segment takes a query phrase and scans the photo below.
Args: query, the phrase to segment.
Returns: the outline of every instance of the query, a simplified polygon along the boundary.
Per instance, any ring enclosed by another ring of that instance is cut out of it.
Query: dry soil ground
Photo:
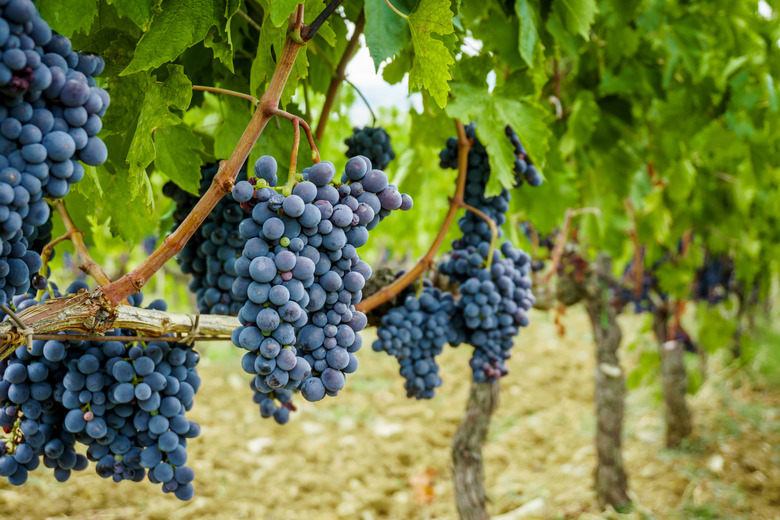
[[[431,402],[406,400],[394,360],[367,347],[360,354],[361,366],[340,396],[315,404],[303,403],[285,427],[259,417],[234,350],[213,344],[205,348],[201,371],[204,383],[191,415],[203,425],[203,435],[190,443],[190,464],[196,471],[196,499],[183,504],[150,483],[115,483],[100,479],[91,469],[61,485],[42,467],[22,489],[0,483],[0,518],[159,519],[443,519],[457,518],[449,475],[449,446],[467,398],[470,381],[467,349],[447,349],[441,360],[445,383]],[[535,313],[533,326],[521,336],[502,387],[501,404],[493,420],[485,451],[486,485],[492,499],[491,512],[510,518],[577,518],[616,517],[598,511],[590,485],[594,466],[592,392],[593,346],[584,313],[572,309],[564,338],[556,337],[550,317]],[[683,451],[670,451],[663,448],[663,423],[655,387],[633,390],[629,396],[625,432],[625,459],[637,510],[620,518],[695,519],[780,519],[780,392],[750,386],[743,374],[724,370],[714,373],[691,402],[696,414],[697,435]],[[623,367],[630,371],[639,351],[654,348],[647,337],[637,335],[641,320],[625,318],[626,343],[635,342],[636,348],[623,356]],[[374,330],[366,332],[367,346]]]

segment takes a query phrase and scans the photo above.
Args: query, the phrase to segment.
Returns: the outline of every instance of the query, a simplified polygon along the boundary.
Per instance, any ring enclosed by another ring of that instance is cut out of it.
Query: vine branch
[[[84,233],[77,228],[66,208],[64,201],[58,200],[55,204],[55,208],[59,214],[67,232],[65,235],[56,241],[45,246],[44,249],[49,249],[48,255],[50,255],[54,244],[64,237],[72,241],[81,262],[79,268],[85,273],[93,278],[102,286],[104,286],[112,283],[110,279],[99,264],[93,260],[83,239]]]
[[[468,168],[468,156],[472,143],[466,135],[465,128],[460,120],[454,120],[458,135],[458,174],[455,194],[450,201],[448,212],[430,248],[411,270],[407,272],[392,283],[384,287],[368,298],[358,303],[356,309],[366,313],[395,297],[427,269],[433,265],[433,260],[442,244],[453,221],[459,209],[466,206],[462,199],[465,191],[466,175]]]
[[[194,331],[192,315],[137,308],[129,305],[113,306],[99,290],[90,293],[86,291],[60,298],[53,298],[26,309],[18,314],[21,321],[32,330],[34,339],[45,339],[50,335],[62,331],[71,333],[82,332],[95,337],[94,341],[100,341],[105,332],[112,329],[131,329],[139,332],[139,337],[135,337],[135,342],[148,337],[160,339],[167,334],[180,334],[173,339],[191,339],[190,334],[194,335],[195,339],[229,340],[231,334],[240,324],[236,317],[216,315],[200,315],[197,322],[197,331]],[[12,352],[22,341],[21,331],[25,327],[19,327],[11,321],[0,322],[0,361]],[[64,335],[57,335],[57,339],[65,339]],[[86,339],[83,335],[78,339]],[[116,336],[108,337],[115,340]]]
[[[210,92],[212,93],[228,95],[239,98],[244,99],[251,102],[255,105],[259,104],[260,100],[251,95],[227,89],[222,88],[198,85],[193,85],[191,90],[198,91]]]
[[[343,0],[331,0],[326,7],[305,30],[302,34],[303,43],[307,42],[313,38],[319,29],[331,14],[336,10]]]
[[[359,44],[360,38],[365,26],[365,14],[362,10],[359,16],[355,23],[355,28],[353,34],[346,47],[341,59],[338,64],[327,91],[326,98],[315,132],[315,138],[319,141],[322,139],[328,120],[329,115],[331,111],[340,86],[345,77],[345,71],[348,64],[351,60]]]
[[[278,58],[276,67],[267,89],[259,101],[255,112],[231,156],[220,164],[220,168],[210,187],[182,223],[163,242],[154,252],[137,267],[118,280],[102,288],[102,292],[112,304],[117,305],[126,297],[140,290],[157,271],[180,251],[220,200],[231,191],[237,176],[242,166],[246,161],[252,148],[269,121],[275,114],[285,85],[300,50],[304,43],[295,41],[291,33],[301,30],[302,16],[302,4],[299,4],[297,22],[291,24],[284,46]],[[312,34],[312,26],[306,34]]]
[[[277,108],[273,110],[273,114],[291,121],[293,123],[295,131],[299,133],[298,125],[303,127],[307,137],[312,153],[312,158],[315,163],[321,162],[320,155],[309,125],[304,119],[300,117]],[[297,141],[295,146],[296,154],[297,159]],[[299,140],[299,136],[295,138]]]

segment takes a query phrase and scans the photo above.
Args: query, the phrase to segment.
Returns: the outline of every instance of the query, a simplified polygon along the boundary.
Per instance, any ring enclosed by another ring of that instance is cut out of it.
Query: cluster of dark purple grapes
[[[231,196],[226,195],[214,208],[201,226],[182,249],[176,258],[183,272],[192,276],[189,286],[190,291],[197,296],[199,312],[206,314],[237,315],[245,301],[232,293],[231,288],[237,276],[234,265],[237,258],[241,256],[246,240],[238,231],[238,225],[245,218],[239,203],[235,202]],[[164,187],[164,194],[176,202],[174,213],[174,228],[178,227],[198,202],[199,198],[183,190],[170,181]],[[208,190],[218,170],[218,165],[208,165],[201,168],[201,183],[199,192],[201,196]],[[246,180],[246,171],[242,169],[237,179]]]
[[[520,141],[519,136],[508,124],[505,128],[505,133],[515,149],[515,157],[514,166],[515,178],[518,185],[522,183],[523,178],[533,187],[540,186],[543,182],[543,178],[531,161],[531,160]]]
[[[715,256],[707,252],[702,266],[697,271],[696,280],[691,297],[693,300],[705,302],[711,305],[715,305],[727,299],[732,289],[734,270],[731,260],[724,256]],[[616,307],[620,308],[629,303],[633,304],[635,313],[655,312],[657,308],[656,301],[668,301],[669,296],[661,290],[656,273],[662,264],[670,260],[670,255],[666,255],[649,269],[644,269],[641,290],[637,295],[632,287],[621,287],[613,299],[613,303]],[[632,260],[625,269],[622,279],[624,284],[634,282],[634,261]],[[678,251],[683,247],[679,244]]]
[[[193,496],[193,470],[187,466],[187,439],[196,437],[200,430],[198,424],[186,418],[185,412],[191,409],[200,381],[196,368],[200,356],[187,345],[163,341],[143,343],[114,341],[98,342],[70,340],[34,340],[30,351],[22,345],[8,358],[0,363],[0,425],[5,435],[0,445],[0,474],[15,486],[25,484],[29,472],[42,465],[53,470],[55,478],[61,482],[67,481],[72,472],[86,469],[89,461],[95,462],[98,475],[119,482],[123,480],[142,481],[146,476],[152,482],[162,484],[163,492],[174,493],[179,499],[188,500]],[[15,310],[20,311],[40,302],[26,295],[14,297]],[[82,281],[68,287],[67,294],[89,288]],[[165,311],[167,306],[163,300],[155,300],[147,308]],[[76,442],[88,446],[86,457],[75,452]],[[128,298],[133,306],[140,306],[143,296],[136,294]],[[132,335],[131,331],[117,330],[109,335]]]
[[[445,344],[457,345],[463,340],[458,329],[451,327],[451,321],[458,307],[452,295],[432,286],[429,280],[425,280],[421,294],[417,297],[412,286],[407,289],[401,306],[391,309],[382,319],[382,323],[377,330],[378,339],[372,345],[373,350],[377,352],[383,351],[397,359],[400,365],[400,373],[404,379],[408,398],[429,399],[434,396],[435,390],[442,383],[436,358],[442,351]]]
[[[378,338],[372,347],[377,351],[383,351],[398,358],[408,397],[432,398],[435,388],[441,384],[435,359],[445,342],[457,347],[462,342],[475,347],[470,363],[475,382],[493,382],[507,373],[505,364],[520,328],[529,325],[527,313],[533,305],[534,297],[531,291],[531,259],[527,254],[506,242],[491,252],[493,237],[489,224],[474,212],[468,212],[457,222],[464,236],[453,241],[451,257],[439,266],[439,271],[460,284],[460,298],[456,301],[449,295],[426,284],[419,299],[410,293],[400,306],[390,310],[378,328]],[[505,189],[496,197],[485,197],[485,189],[490,176],[490,166],[486,149],[477,137],[475,127],[472,123],[465,130],[472,143],[468,157],[464,202],[480,210],[500,227],[505,221],[510,199],[509,191]],[[458,168],[458,138],[449,138],[446,147],[440,154],[441,168]],[[519,144],[515,134],[511,142]]]
[[[345,183],[334,184],[335,166],[324,161],[305,169],[291,188],[275,188],[277,165],[271,156],[262,156],[255,164],[255,178],[236,183],[232,196],[252,215],[241,222],[238,230],[247,241],[242,256],[234,262],[238,276],[233,286],[235,296],[246,301],[238,315],[242,325],[233,334],[233,344],[248,351],[241,360],[243,369],[254,376],[253,389],[267,397],[257,396],[262,415],[267,416],[275,399],[287,410],[292,406],[283,390],[298,391],[307,401],[317,401],[328,395],[336,395],[345,384],[345,375],[355,371],[358,364],[354,354],[362,347],[361,331],[367,324],[366,316],[354,308],[361,299],[365,281],[373,274],[370,266],[359,258],[357,250],[367,242],[370,229],[393,210],[411,208],[411,199],[389,183],[384,171],[373,169],[369,160],[361,156],[350,159],[345,168]],[[286,422],[288,412],[271,413],[279,422]]]
[[[733,263],[728,257],[722,256],[714,256],[708,253],[703,266],[697,274],[697,279],[694,291],[695,299],[708,302],[711,305],[715,305],[727,299],[729,293],[732,289],[734,274],[734,268]]]
[[[633,287],[621,287],[619,291],[618,302],[618,307],[620,308],[629,303],[633,304],[635,313],[653,312],[656,308],[656,304],[653,299],[652,293],[656,293],[661,300],[667,300],[667,295],[659,290],[658,285],[658,281],[652,270],[644,269],[642,275],[642,285],[638,295]],[[623,280],[629,280],[634,282],[633,261],[625,268],[623,276]]]
[[[29,290],[31,275],[40,268],[40,257],[28,249],[37,229],[47,222],[51,212],[44,198],[61,198],[67,194],[71,184],[79,181],[84,175],[84,169],[79,161],[89,165],[100,165],[108,158],[106,146],[97,135],[102,127],[101,119],[109,105],[110,99],[107,93],[96,85],[95,77],[103,70],[104,62],[99,56],[72,51],[69,39],[52,31],[31,0],[7,0],[0,3],[0,118],[0,243],[0,304]],[[45,286],[45,279],[37,285]]]
[[[369,159],[374,167],[379,170],[385,170],[391,160],[395,159],[395,154],[392,148],[389,135],[385,129],[381,127],[366,127],[361,128],[353,127],[353,134],[344,141],[347,146],[346,156],[350,158],[358,156],[363,156]]]
[[[266,418],[273,417],[276,422],[281,425],[286,424],[289,420],[289,413],[295,409],[292,403],[292,391],[287,389],[278,389],[268,393],[264,393],[258,390],[253,379],[250,383],[250,387],[254,392],[254,402],[259,405],[261,417]]]

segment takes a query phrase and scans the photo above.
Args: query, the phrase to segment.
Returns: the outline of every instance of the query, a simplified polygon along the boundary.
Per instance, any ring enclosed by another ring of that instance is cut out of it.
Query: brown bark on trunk
[[[468,404],[462,420],[454,437],[452,446],[453,474],[456,501],[461,520],[487,520],[489,516],[486,507],[488,497],[483,484],[484,471],[483,467],[482,450],[488,431],[490,419],[498,404],[499,392],[499,383],[472,383]]]
[[[624,376],[619,364],[618,351],[622,335],[616,319],[616,309],[610,304],[608,287],[612,282],[611,267],[611,258],[600,255],[593,265],[584,302],[592,325],[596,348],[595,396],[597,423],[596,444],[598,463],[595,474],[595,487],[599,505],[604,509],[608,504],[619,510],[631,504],[627,494],[628,485],[621,452],[622,436],[622,424],[624,413],[625,383]]]
[[[692,417],[686,402],[687,380],[687,373],[684,361],[684,351],[682,343],[668,337],[668,329],[669,313],[665,307],[657,309],[654,315],[653,328],[659,343],[662,371],[662,386],[665,405],[666,427],[666,445],[670,448],[678,447],[683,439],[689,436],[692,432]]]

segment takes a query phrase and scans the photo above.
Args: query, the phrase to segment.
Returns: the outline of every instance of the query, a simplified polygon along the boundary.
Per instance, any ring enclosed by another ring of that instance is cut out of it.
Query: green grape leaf
[[[234,51],[231,30],[232,17],[236,14],[240,6],[239,0],[228,0],[226,4],[224,16],[226,21],[224,25],[213,26],[209,31],[204,41],[205,46],[212,49],[215,57],[232,72],[234,72],[233,59]]]
[[[200,168],[203,163],[198,151],[202,149],[202,141],[186,124],[180,124],[175,126],[158,130],[155,134],[154,141],[157,153],[154,165],[176,184],[183,189],[197,196],[200,184],[201,173]]]
[[[231,155],[234,150],[251,118],[251,114],[247,110],[247,102],[237,98],[221,96],[219,100],[219,105],[221,116],[219,124],[214,135],[214,151],[215,157],[219,160],[225,159]]]
[[[106,0],[108,4],[114,6],[119,16],[128,18],[139,27],[143,29],[147,29],[152,16],[152,11],[155,6],[159,4],[160,0]]]
[[[79,31],[83,31],[89,28],[98,12],[97,0],[39,0],[36,4],[42,18],[48,22],[52,29],[68,37]]]
[[[216,25],[216,20],[223,24],[225,7],[221,0],[163,0],[161,10],[154,13],[148,30],[138,43],[133,59],[122,74],[127,75],[140,71],[155,68],[167,62],[173,61],[189,47],[203,40],[212,26]]]
[[[553,12],[559,15],[566,29],[572,33],[581,35],[584,39],[589,40],[589,30],[595,19],[598,8],[595,0],[555,0],[553,4]]]
[[[290,15],[295,11],[298,4],[298,0],[268,0],[270,7],[269,12],[271,20],[275,27],[281,27],[283,24],[286,28]]]
[[[595,100],[595,97],[592,91],[584,90],[579,92],[571,108],[571,113],[569,117],[567,130],[561,141],[560,145],[562,154],[566,157],[570,156],[580,147],[587,143],[590,139],[594,132],[600,116],[600,110]]]
[[[488,152],[491,168],[491,178],[486,189],[486,196],[494,196],[500,193],[502,186],[509,189],[514,185],[514,150],[505,133],[505,126],[510,125],[519,137],[532,161],[541,171],[549,148],[550,131],[548,127],[546,110],[536,103],[531,96],[522,97],[517,95],[516,85],[508,83],[503,87],[497,88],[491,93],[487,89],[487,85],[474,86],[469,84],[457,83],[452,85],[455,98],[447,107],[447,112],[451,117],[455,117],[467,124],[470,120],[476,123],[477,133]]]
[[[437,39],[432,35],[437,34],[443,37],[454,32],[450,2],[446,0],[422,0],[415,10],[410,14],[408,20],[411,33],[411,38],[415,53],[412,69],[409,73],[409,85],[418,89],[426,88],[441,109],[447,105],[447,96],[450,88],[447,82],[451,79],[450,68],[455,62],[452,51],[441,39]]]
[[[142,171],[139,175],[123,178],[117,175],[102,176],[101,182],[105,193],[101,215],[110,219],[110,229],[113,235],[119,236],[128,241],[135,242],[152,233],[157,228],[157,219],[155,213],[154,196],[149,177]],[[138,184],[135,195],[128,194],[127,185],[132,182]]]
[[[146,177],[145,169],[156,158],[156,151],[153,139],[153,134],[161,129],[179,124],[182,119],[170,109],[182,111],[187,109],[190,103],[192,92],[192,85],[184,73],[183,67],[176,65],[168,65],[169,76],[163,83],[149,81],[146,88],[142,91],[142,99],[140,111],[137,115],[137,122],[129,148],[126,161],[129,165],[128,173],[132,177]],[[146,187],[143,183],[139,185],[128,178],[129,191],[134,195],[140,194]]]
[[[394,56],[409,44],[411,37],[408,24],[404,20],[391,10],[384,0],[365,0],[365,34],[366,42],[377,72],[382,61]]]
[[[536,14],[539,10],[538,5],[531,5],[531,0],[517,0],[515,3],[515,11],[520,23],[520,34],[518,44],[518,49],[523,59],[529,67],[533,67],[533,62],[534,52],[539,41],[539,36],[536,24]]]

